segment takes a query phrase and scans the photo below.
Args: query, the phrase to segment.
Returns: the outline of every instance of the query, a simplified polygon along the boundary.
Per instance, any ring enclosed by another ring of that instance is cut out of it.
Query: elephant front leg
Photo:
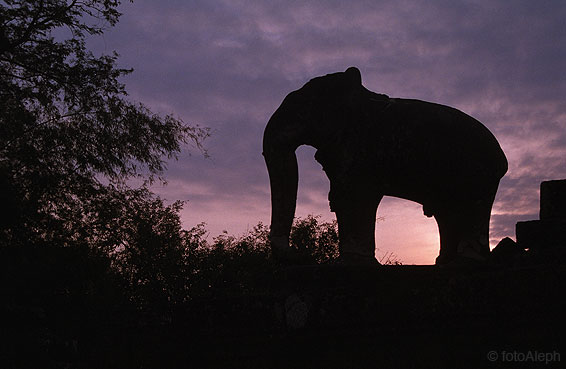
[[[367,265],[379,265],[379,263],[375,258],[375,228],[377,208],[382,197],[381,195],[377,199],[374,195],[370,197],[361,197],[357,199],[351,199],[338,204],[332,204],[332,209],[336,214],[339,231],[339,249],[340,253],[339,262],[344,264]]]

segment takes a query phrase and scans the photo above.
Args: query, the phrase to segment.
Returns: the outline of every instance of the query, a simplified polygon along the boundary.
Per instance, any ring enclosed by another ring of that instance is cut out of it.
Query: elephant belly
[[[460,193],[464,190],[474,192],[474,187],[482,191],[483,183],[498,181],[507,170],[507,162],[504,154],[495,138],[483,124],[462,112],[452,108],[441,105],[414,100],[397,99],[388,112],[380,118],[385,122],[373,125],[366,136],[374,139],[373,143],[365,141],[375,149],[362,161],[374,163],[374,172],[389,184],[388,188],[397,187],[393,191],[406,192],[408,196],[419,197],[432,192],[451,194]]]
[[[507,169],[507,161],[495,137],[477,120],[455,109],[440,105],[413,100],[394,99],[389,109],[375,118],[375,122],[360,122],[352,125],[360,128],[355,134],[347,132],[340,144],[318,151],[316,158],[323,166],[331,182],[331,190],[329,197],[331,205],[366,198],[371,201],[384,195],[402,198],[423,204],[426,213],[433,214],[433,204],[468,201],[483,198],[492,192]]]

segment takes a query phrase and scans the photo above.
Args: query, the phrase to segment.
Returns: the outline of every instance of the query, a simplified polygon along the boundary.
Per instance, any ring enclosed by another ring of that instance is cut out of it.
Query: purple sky
[[[495,245],[504,236],[514,237],[514,225],[518,220],[538,219],[539,183],[544,180],[566,178],[566,2],[561,0],[409,1],[234,1],[170,1],[136,0],[134,4],[126,2],[120,8],[124,14],[118,26],[91,44],[97,51],[119,51],[121,65],[135,68],[135,72],[125,80],[131,98],[146,104],[155,111],[174,114],[188,123],[211,127],[213,136],[205,143],[212,158],[205,159],[188,147],[177,162],[171,162],[165,175],[170,183],[166,187],[156,186],[154,190],[169,200],[189,200],[182,214],[185,228],[205,221],[213,237],[224,230],[238,236],[260,221],[269,224],[270,210],[268,178],[261,152],[261,141],[265,124],[287,93],[300,87],[311,78],[355,66],[361,70],[363,83],[368,89],[395,97],[416,98],[453,106],[479,119],[496,135],[509,160],[509,170],[501,183],[492,214],[491,244]],[[377,256],[393,251],[404,263],[431,264],[438,253],[439,241],[435,220],[424,216],[420,205],[399,199],[385,198],[377,214],[385,219],[377,223]],[[326,220],[333,219],[327,204],[328,181],[313,157],[314,149],[302,146],[299,150],[300,181],[297,215],[320,214]]]

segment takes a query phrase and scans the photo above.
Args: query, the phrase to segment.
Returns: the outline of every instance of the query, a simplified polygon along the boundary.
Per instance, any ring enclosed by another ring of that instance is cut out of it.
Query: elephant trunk
[[[269,174],[271,190],[271,203],[272,207],[270,236],[272,249],[285,250],[289,245],[289,236],[295,212],[297,194],[298,176],[298,170],[296,157],[294,151],[274,154],[264,154]]]
[[[296,128],[296,123],[294,119],[289,120],[280,108],[270,120],[265,130],[263,140],[263,154],[269,174],[271,193],[271,203],[272,209],[270,235],[271,247],[275,256],[283,256],[289,253],[289,236],[295,212],[298,184],[298,167],[295,152],[301,141],[296,139],[299,132]]]

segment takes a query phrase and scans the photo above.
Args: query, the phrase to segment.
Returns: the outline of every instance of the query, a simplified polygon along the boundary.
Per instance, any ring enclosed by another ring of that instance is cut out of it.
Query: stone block
[[[551,181],[546,181],[541,183],[540,188],[540,220],[566,219],[566,180],[553,180]]]
[[[566,247],[566,219],[555,219],[551,220],[537,220],[517,222],[516,227],[516,232],[517,244],[523,249],[535,250],[556,248],[559,247]]]

